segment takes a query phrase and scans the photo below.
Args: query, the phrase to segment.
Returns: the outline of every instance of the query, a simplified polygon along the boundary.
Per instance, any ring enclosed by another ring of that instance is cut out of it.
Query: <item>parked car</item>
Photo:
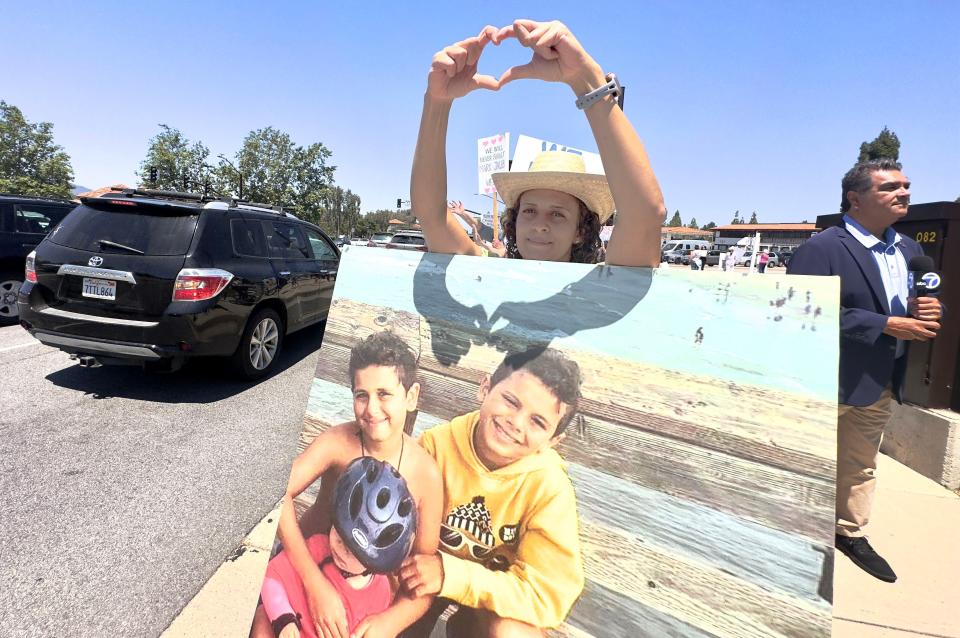
[[[394,234],[386,246],[386,248],[409,250],[414,250],[426,252],[427,250],[426,240],[422,232],[416,231],[404,231]]]
[[[368,241],[367,245],[371,247],[385,247],[390,241],[394,234],[392,233],[374,233]]]
[[[268,207],[241,202],[205,199],[197,195],[128,189],[99,198],[85,198],[27,258],[26,280],[17,297],[21,324],[40,341],[71,354],[87,367],[109,364],[134,364],[161,370],[176,370],[189,356],[230,356],[238,372],[246,378],[260,377],[272,370],[286,335],[326,319],[340,256],[332,241],[318,227]]]
[[[689,264],[689,253],[693,250],[705,250],[710,248],[710,242],[703,240],[672,240],[664,244],[661,250],[661,262],[665,261],[669,263],[676,263]]]
[[[779,257],[777,253],[771,251],[768,253],[769,259],[767,266],[769,268],[775,267],[779,265]],[[754,251],[745,251],[742,257],[737,263],[737,265],[744,266],[749,266],[753,252]]]
[[[793,255],[793,250],[784,250],[779,253],[779,257],[780,265],[785,267],[789,266],[789,262]]]
[[[722,260],[726,257],[726,251],[712,250],[708,251],[705,259],[705,266],[716,266],[720,264]]]
[[[64,200],[8,195],[0,195],[0,324],[14,324],[18,321],[17,294],[24,279],[24,270],[26,257],[67,214],[76,207],[76,203]]]

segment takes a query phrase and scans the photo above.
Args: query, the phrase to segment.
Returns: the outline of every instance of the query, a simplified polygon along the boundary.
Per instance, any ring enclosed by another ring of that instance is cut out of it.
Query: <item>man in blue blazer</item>
[[[897,576],[887,562],[872,548],[863,533],[870,515],[876,484],[875,471],[883,430],[891,414],[891,398],[901,401],[901,390],[906,364],[905,350],[909,341],[935,338],[942,312],[939,301],[931,297],[910,298],[907,265],[912,257],[924,254],[916,242],[895,232],[891,226],[908,213],[910,184],[896,161],[883,159],[858,163],[843,177],[841,211],[845,213],[841,224],[817,234],[798,249],[789,263],[788,274],[836,275],[841,277],[841,295],[837,477],[836,494],[836,548],[849,556],[854,563],[881,581],[894,582]]]

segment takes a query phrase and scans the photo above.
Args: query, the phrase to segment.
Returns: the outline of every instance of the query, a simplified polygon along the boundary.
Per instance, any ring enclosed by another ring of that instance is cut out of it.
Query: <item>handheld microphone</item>
[[[939,291],[941,283],[941,275],[935,271],[935,265],[931,257],[924,255],[920,255],[910,259],[908,266],[908,285],[912,294],[911,296],[917,297],[926,296],[935,296]]]

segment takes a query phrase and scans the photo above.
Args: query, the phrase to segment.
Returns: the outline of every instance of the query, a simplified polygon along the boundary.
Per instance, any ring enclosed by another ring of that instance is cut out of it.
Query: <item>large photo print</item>
[[[492,259],[348,247],[344,255],[288,491],[297,506],[285,510],[279,527],[284,550],[272,559],[264,585],[263,610],[277,636],[294,623],[301,629],[321,604],[309,601],[332,582],[346,614],[329,613],[322,622],[345,622],[349,632],[423,616],[406,634],[468,636],[490,625],[542,630],[570,636],[830,636],[838,338],[838,283],[831,278],[774,277]],[[321,586],[297,570],[311,560],[328,579]]]

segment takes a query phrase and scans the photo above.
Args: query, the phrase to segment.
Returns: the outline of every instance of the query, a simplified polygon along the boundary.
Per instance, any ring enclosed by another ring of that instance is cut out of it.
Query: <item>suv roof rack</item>
[[[148,197],[177,199],[200,202],[215,199],[211,197],[206,197],[200,194],[194,193],[152,189],[128,188],[117,191],[109,191],[100,196],[102,198],[116,198],[125,196],[130,197],[136,195]]]
[[[158,198],[172,199],[203,204],[204,208],[238,208],[276,214],[292,218],[299,219],[296,215],[285,211],[282,206],[222,196],[210,196],[196,193],[151,189],[128,188],[120,190],[108,192],[98,197],[106,199],[112,198],[140,196]],[[222,207],[216,204],[223,204]]]
[[[296,219],[300,218],[292,213],[285,211],[282,206],[274,205],[246,200],[232,199],[230,204],[234,207],[249,210],[255,210],[261,212],[271,213]]]

